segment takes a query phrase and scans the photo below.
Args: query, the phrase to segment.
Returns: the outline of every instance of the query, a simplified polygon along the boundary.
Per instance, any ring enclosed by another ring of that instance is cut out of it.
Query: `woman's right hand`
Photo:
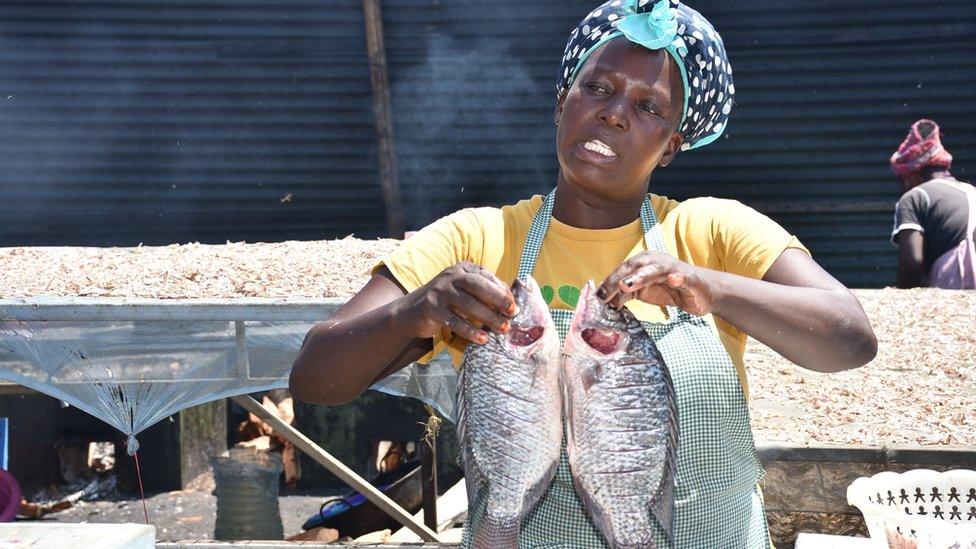
[[[507,332],[510,328],[510,319],[516,312],[516,305],[510,289],[492,273],[480,265],[463,262],[447,268],[425,285],[404,297],[404,318],[407,330],[415,337],[421,339],[430,339],[444,327],[474,343],[483,344],[489,339],[486,329],[501,333]]]

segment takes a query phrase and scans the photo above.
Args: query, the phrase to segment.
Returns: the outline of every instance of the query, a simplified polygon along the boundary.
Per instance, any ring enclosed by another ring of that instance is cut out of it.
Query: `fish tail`
[[[668,420],[667,424],[668,440],[664,474],[653,505],[653,512],[660,525],[664,530],[668,540],[672,545],[674,544],[675,498],[677,479],[677,451],[679,443],[679,428],[678,411],[673,386],[668,369],[664,366],[663,371],[667,380],[668,396]]]
[[[495,517],[490,514],[485,513],[472,537],[471,549],[516,549],[518,545],[519,522],[517,517]]]

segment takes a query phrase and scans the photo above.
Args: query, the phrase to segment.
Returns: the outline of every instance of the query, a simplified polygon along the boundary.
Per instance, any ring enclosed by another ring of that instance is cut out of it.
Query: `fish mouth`
[[[540,339],[544,334],[547,326],[546,319],[548,309],[537,283],[532,276],[528,276],[524,280],[516,278],[511,287],[518,311],[512,319],[511,328],[507,335],[509,343],[516,347],[525,347],[531,345]]]
[[[570,332],[583,331],[583,324],[590,324],[588,321],[592,314],[595,286],[593,280],[588,280],[581,290],[577,306],[572,319],[570,328]]]
[[[598,314],[598,310],[604,306],[596,296],[595,282],[589,279],[582,289],[578,302],[577,309],[574,317],[578,317],[580,330],[595,324],[593,321]]]
[[[606,306],[595,295],[595,284],[591,279],[582,289],[577,308],[572,321],[571,332],[579,334],[578,336],[587,347],[603,355],[608,355],[620,350],[626,336],[619,330],[610,328],[603,320],[606,314]]]

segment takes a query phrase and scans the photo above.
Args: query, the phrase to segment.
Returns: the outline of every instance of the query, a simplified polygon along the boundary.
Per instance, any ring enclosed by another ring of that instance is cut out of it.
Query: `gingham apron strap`
[[[648,250],[658,251],[664,253],[668,253],[667,249],[664,243],[662,232],[649,197],[646,195],[640,213],[645,245]],[[668,323],[693,320],[693,316],[678,307],[669,304],[666,308],[668,315]],[[650,323],[644,323],[645,329],[649,329]]]
[[[549,221],[551,217],[552,213],[555,195],[555,189],[546,196],[540,209],[535,216],[532,222],[523,247],[518,270],[518,277],[523,280],[533,273],[544,238],[549,226]]]
[[[523,247],[518,270],[518,277],[523,280],[533,273],[543,241],[548,230],[555,200],[556,189],[553,189],[545,198],[531,225]],[[645,244],[648,250],[652,250],[668,253],[665,246],[658,221],[649,197],[646,193],[640,212],[640,217]],[[691,315],[677,307],[668,305],[667,309],[669,322],[691,320]]]

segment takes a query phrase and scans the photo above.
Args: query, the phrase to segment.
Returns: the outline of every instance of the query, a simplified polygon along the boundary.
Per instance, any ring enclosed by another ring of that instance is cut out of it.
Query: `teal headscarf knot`
[[[663,49],[671,44],[677,36],[678,24],[677,20],[667,1],[657,1],[649,12],[637,12],[650,0],[633,0],[628,8],[632,13],[622,18],[617,26],[617,30],[632,42],[639,44],[651,50]]]

